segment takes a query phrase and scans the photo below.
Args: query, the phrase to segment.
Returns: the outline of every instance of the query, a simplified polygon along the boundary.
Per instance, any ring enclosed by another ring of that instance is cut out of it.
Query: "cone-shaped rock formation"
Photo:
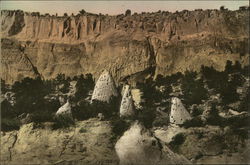
[[[122,99],[120,109],[120,116],[122,117],[126,117],[133,116],[135,112],[134,111],[134,107],[132,98],[131,93],[129,86],[130,85],[125,85]]]
[[[109,72],[105,70],[101,75],[98,80],[95,86],[92,97],[91,101],[96,100],[105,102],[109,102],[112,96],[118,96],[117,90],[115,86],[115,84],[112,77],[109,73]]]
[[[115,146],[115,149],[120,161],[119,165],[141,165],[150,164],[158,165],[173,164],[189,164],[190,162],[184,157],[180,155],[173,153],[166,145],[162,144],[159,140],[154,137],[152,133],[139,123],[135,122],[123,135],[117,142]]]
[[[56,113],[56,115],[57,117],[61,116],[66,117],[66,116],[72,118],[72,115],[71,106],[68,100],[62,107],[60,107]]]
[[[171,101],[172,105],[171,106],[170,119],[170,123],[179,125],[184,123],[186,120],[190,120],[191,118],[191,117],[189,113],[185,108],[182,103],[180,99],[176,97],[173,97]]]
[[[153,138],[150,134],[150,132],[145,129],[142,125],[137,122],[133,124],[129,130],[125,132],[123,136],[118,140],[115,146],[116,151],[118,156],[120,160],[120,165],[137,164],[145,164],[146,161],[147,163],[148,164],[153,164],[158,161],[159,161],[161,152],[160,153],[160,148],[158,145],[157,140]]]

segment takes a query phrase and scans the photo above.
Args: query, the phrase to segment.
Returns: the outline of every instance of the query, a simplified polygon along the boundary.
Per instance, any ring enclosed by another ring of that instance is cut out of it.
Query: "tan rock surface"
[[[98,119],[90,119],[85,121],[77,122],[76,126],[65,129],[52,130],[49,126],[45,124],[44,128],[35,128],[35,125],[32,123],[23,125],[19,131],[8,132],[1,136],[1,163],[6,164],[42,164],[65,164],[69,163],[94,164],[112,162],[109,164],[117,164],[118,159],[109,138],[113,137],[112,136],[111,130],[109,122],[103,121],[98,121]]]
[[[131,90],[129,85],[125,85],[124,88],[124,90],[121,102],[120,109],[120,117],[130,117],[135,115],[135,112],[133,100],[131,94]]]
[[[160,74],[165,75],[188,70],[199,70],[201,65],[212,66],[219,70],[223,70],[227,60],[233,61],[237,60],[244,65],[248,63],[248,51],[247,51],[249,36],[248,25],[249,19],[247,10],[228,11],[208,10],[183,11],[174,13],[164,12],[136,14],[131,16],[126,16],[120,15],[114,16],[89,14],[66,17],[47,16],[19,11],[4,11],[1,11],[2,58],[1,63],[2,68],[1,71],[2,77],[9,83],[27,76],[32,77],[37,75],[36,70],[45,78],[53,78],[59,73],[63,73],[67,76],[72,76],[84,73],[93,73],[96,79],[103,69],[108,69],[116,82],[117,82],[153,69],[153,76]]]
[[[147,130],[140,124],[136,121],[131,127],[130,129],[126,131],[123,135],[117,142],[115,146],[116,151],[118,156],[120,160],[120,165],[134,165],[138,164],[142,165],[147,164],[153,164],[157,165],[164,164],[188,164],[190,163],[186,158],[171,151],[167,146],[163,144],[163,145]]]
[[[170,143],[176,143],[173,149],[177,154],[183,154],[187,158],[195,163],[200,164],[235,164],[233,163],[240,164],[245,164],[249,162],[249,155],[248,157],[249,149],[249,140],[244,139],[239,135],[228,132],[217,126],[206,126],[204,127],[195,127],[186,129],[182,128],[177,129],[169,127],[168,129],[158,129],[154,131],[154,135],[162,141],[172,145],[174,145]],[[173,142],[177,135],[184,137],[182,140],[177,141]]]

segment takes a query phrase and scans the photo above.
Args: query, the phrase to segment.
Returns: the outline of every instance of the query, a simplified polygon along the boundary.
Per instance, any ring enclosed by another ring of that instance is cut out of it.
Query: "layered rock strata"
[[[26,76],[33,77],[40,75],[47,79],[54,78],[57,74],[62,73],[68,76],[72,76],[84,73],[91,73],[97,78],[103,69],[109,70],[115,81],[118,82],[125,80],[132,79],[136,81],[140,76],[145,77],[149,72],[153,77],[159,74],[166,75],[187,70],[199,70],[201,65],[212,66],[218,70],[223,70],[227,60],[238,61],[243,65],[248,64],[249,19],[248,10],[238,10],[234,11],[222,10],[201,10],[189,11],[185,10],[173,13],[168,12],[146,13],[127,15],[121,15],[111,16],[107,15],[86,13],[81,15],[62,17],[46,15],[41,15],[38,13],[29,13],[21,11],[9,11],[3,10],[1,13],[1,77],[9,83],[21,79]]]

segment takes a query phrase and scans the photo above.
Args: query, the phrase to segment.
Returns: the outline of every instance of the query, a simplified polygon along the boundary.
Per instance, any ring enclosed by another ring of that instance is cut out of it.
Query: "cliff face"
[[[223,70],[227,60],[235,61],[238,60],[243,66],[248,64],[249,19],[248,10],[229,11],[207,10],[198,10],[194,11],[185,11],[173,13],[163,12],[135,14],[131,16],[119,15],[115,16],[88,14],[65,17],[59,17],[46,15],[44,16],[37,13],[28,13],[21,11],[1,11],[1,30],[2,42],[1,47],[2,53],[1,66],[2,78],[9,83],[27,76],[32,77],[40,75],[47,79],[55,77],[58,73],[63,73],[68,76],[72,76],[80,74],[91,73],[96,77],[105,69],[109,70],[116,82],[153,70],[152,77],[159,74],[166,75],[187,70],[199,70],[201,65],[212,66],[219,70]]]

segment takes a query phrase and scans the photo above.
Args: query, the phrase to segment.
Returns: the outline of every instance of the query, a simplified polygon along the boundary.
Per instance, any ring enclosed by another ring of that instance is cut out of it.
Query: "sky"
[[[249,0],[240,1],[234,0],[236,1],[217,1],[213,0],[207,1],[177,1],[179,0],[173,1],[75,1],[70,1],[1,1],[1,10],[7,9],[10,10],[15,10],[20,9],[24,11],[33,12],[39,12],[43,14],[46,13],[62,15],[67,12],[69,14],[73,13],[76,14],[82,9],[88,12],[99,14],[99,13],[113,15],[124,13],[128,8],[133,12],[141,13],[142,12],[155,12],[159,10],[166,11],[174,12],[178,10],[179,11],[186,9],[188,10],[201,9],[219,9],[221,5],[231,10],[235,10],[239,8],[239,6],[244,6],[249,5]]]

